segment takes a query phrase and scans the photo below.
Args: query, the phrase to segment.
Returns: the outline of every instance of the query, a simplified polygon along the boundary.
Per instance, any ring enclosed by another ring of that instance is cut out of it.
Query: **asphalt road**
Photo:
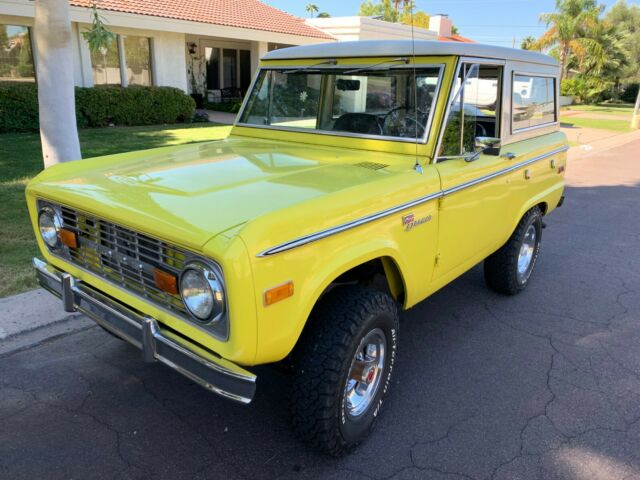
[[[317,454],[294,440],[288,426],[286,377],[268,368],[259,369],[257,400],[249,407],[236,406],[209,393],[159,364],[143,364],[138,351],[94,327],[0,358],[0,479],[215,478],[270,478],[521,479],[640,479],[640,250],[640,141],[571,163],[566,205],[548,218],[538,265],[530,289],[515,298],[501,297],[486,290],[479,266],[403,316],[400,333],[400,353],[394,384],[375,433],[356,453],[339,460]]]

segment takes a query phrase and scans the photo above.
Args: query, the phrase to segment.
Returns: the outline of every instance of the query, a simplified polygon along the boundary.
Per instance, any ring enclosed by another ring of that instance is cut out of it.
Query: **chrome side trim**
[[[444,196],[458,192],[465,189],[495,178],[514,171],[554,155],[567,151],[570,147],[564,146],[548,152],[531,158],[522,162],[520,162],[509,167],[470,181],[444,190],[443,192]]]
[[[401,211],[430,201],[439,198],[443,195],[442,191],[439,191],[402,204],[362,218],[333,227],[280,244],[270,248],[258,254],[257,257],[265,257],[286,251],[304,245],[308,244],[333,235],[374,221],[383,218]]]
[[[432,200],[447,196],[514,171],[554,155],[565,152],[570,148],[567,146],[561,147],[510,166],[506,168],[453,187],[433,193],[365,217],[298,238],[275,246],[263,251],[256,256],[260,258],[266,257],[287,251],[325,238],[344,231],[366,224]]]

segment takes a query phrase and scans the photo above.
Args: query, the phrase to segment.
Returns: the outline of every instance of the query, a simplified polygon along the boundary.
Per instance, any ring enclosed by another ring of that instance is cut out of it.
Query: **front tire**
[[[389,389],[396,356],[399,318],[396,303],[389,295],[357,286],[347,286],[334,289],[321,299],[312,314],[294,354],[294,373],[291,409],[293,428],[300,438],[317,448],[332,455],[339,456],[355,448],[373,429],[386,393]]]
[[[484,273],[486,284],[496,292],[508,295],[514,295],[525,289],[529,282],[539,254],[542,232],[542,211],[536,206],[527,212],[520,221],[514,232],[505,245],[486,259],[484,263]]]

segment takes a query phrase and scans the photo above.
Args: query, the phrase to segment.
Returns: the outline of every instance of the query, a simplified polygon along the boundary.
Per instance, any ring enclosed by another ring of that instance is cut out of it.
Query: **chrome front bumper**
[[[244,404],[251,402],[255,392],[255,384],[256,376],[228,361],[210,354],[205,356],[197,351],[199,347],[168,331],[163,332],[154,318],[142,315],[115,301],[67,273],[63,272],[34,257],[33,262],[39,284],[44,288],[62,299],[64,309],[69,312],[80,311],[88,316],[101,326],[142,350],[143,359],[148,362],[159,361],[213,392]]]

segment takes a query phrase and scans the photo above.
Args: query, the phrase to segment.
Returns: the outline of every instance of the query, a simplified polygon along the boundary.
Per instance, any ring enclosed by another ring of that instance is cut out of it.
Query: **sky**
[[[510,47],[515,42],[518,47],[521,40],[530,35],[538,38],[545,30],[545,26],[537,21],[541,12],[553,12],[555,4],[555,0],[416,0],[417,9],[433,14],[443,13],[449,15],[461,35],[466,36],[478,42]],[[321,12],[325,11],[334,16],[348,16],[357,14],[361,0],[261,0],[265,3],[300,17],[308,17],[304,6],[309,3],[315,3]],[[609,8],[617,0],[599,0]],[[631,4],[639,2],[636,0],[626,0]]]

